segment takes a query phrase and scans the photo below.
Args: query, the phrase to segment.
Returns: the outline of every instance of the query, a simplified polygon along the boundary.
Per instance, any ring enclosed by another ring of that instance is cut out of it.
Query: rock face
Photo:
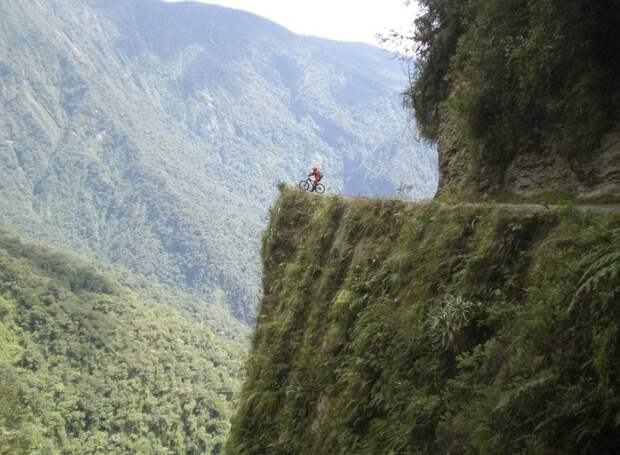
[[[455,128],[450,125],[444,124],[440,132],[438,143],[439,167],[440,175],[437,196],[454,196],[477,199],[484,195],[533,197],[554,193],[560,194],[584,202],[595,202],[600,201],[617,202],[620,191],[620,126],[603,138],[600,148],[594,154],[588,155],[589,163],[577,158],[571,159],[553,148],[543,151],[525,151],[517,155],[508,163],[496,164],[479,159],[462,142]]]

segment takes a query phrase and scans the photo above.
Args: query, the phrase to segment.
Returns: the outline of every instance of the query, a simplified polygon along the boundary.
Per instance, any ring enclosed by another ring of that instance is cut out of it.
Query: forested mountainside
[[[38,243],[24,240],[2,227],[0,233],[0,452],[4,454],[153,454],[221,454],[238,388],[245,340],[234,340],[215,334],[210,325],[191,321],[170,304],[165,304],[166,293],[141,282],[142,292],[159,296],[160,303],[145,299],[88,263]]]
[[[441,173],[439,191],[445,198],[478,199],[482,196],[558,198],[597,201],[619,201],[620,187],[620,39],[620,3],[616,0],[585,1],[580,0],[478,0],[465,2],[456,0],[419,0],[424,9],[417,22],[416,43],[420,52],[419,73],[409,92],[423,135],[438,141]]]
[[[620,449],[620,336],[620,214],[593,214],[577,208],[554,210],[525,206],[409,204],[400,201],[308,196],[296,190],[285,190],[275,206],[263,240],[264,293],[242,393],[227,446],[227,454],[461,454],[616,454]]]
[[[195,3],[166,3],[150,0],[7,0],[0,2],[0,211],[7,220],[32,236],[126,268],[160,282],[229,307],[241,320],[251,320],[259,287],[259,236],[278,181],[297,182],[314,162],[322,166],[330,192],[389,195],[401,184],[413,184],[410,197],[430,197],[436,186],[436,155],[417,139],[401,109],[399,94],[407,83],[399,64],[384,52],[367,45],[341,43],[295,35],[273,23],[243,12]]]

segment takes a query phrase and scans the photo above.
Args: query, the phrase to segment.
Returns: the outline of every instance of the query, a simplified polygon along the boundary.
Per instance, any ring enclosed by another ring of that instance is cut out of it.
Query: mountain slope
[[[226,340],[215,335],[210,327],[185,319],[173,307],[144,299],[82,261],[39,244],[27,242],[4,230],[0,230],[0,405],[0,453],[15,454],[88,453],[155,453],[219,454],[228,431],[231,411],[238,387],[240,362],[245,342]]]
[[[232,455],[275,453],[298,454],[359,454],[514,453],[613,454],[620,449],[618,428],[620,412],[620,378],[617,360],[620,350],[620,215],[598,215],[575,209],[549,210],[515,210],[490,206],[444,206],[436,204],[407,204],[400,201],[307,196],[297,191],[285,190],[272,212],[272,219],[263,239],[264,293],[242,393],[226,451]]]
[[[0,3],[0,82],[0,210],[6,218],[32,236],[129,268],[133,271],[232,308],[239,319],[250,320],[258,289],[258,236],[278,180],[297,181],[314,161],[322,164],[330,190],[370,194],[389,194],[401,183],[414,184],[412,196],[427,197],[434,191],[436,173],[433,152],[413,137],[397,96],[405,83],[398,64],[382,51],[361,44],[345,44],[297,36],[273,23],[239,11],[191,3],[170,4],[147,0],[36,0],[27,3],[11,0]]]

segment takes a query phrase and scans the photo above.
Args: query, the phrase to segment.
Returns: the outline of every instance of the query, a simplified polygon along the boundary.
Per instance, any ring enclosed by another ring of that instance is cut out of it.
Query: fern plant
[[[458,351],[462,346],[463,340],[463,332],[480,304],[466,300],[461,296],[456,296],[448,294],[441,305],[437,307],[428,314],[428,323],[431,337],[436,347],[446,350]]]
[[[616,297],[620,296],[620,229],[615,229],[612,232],[608,242],[595,248],[580,261],[579,266],[579,270],[584,270],[578,283],[577,288],[568,310],[570,312],[574,311],[578,306],[588,301],[599,301],[603,306],[598,310],[604,310]]]

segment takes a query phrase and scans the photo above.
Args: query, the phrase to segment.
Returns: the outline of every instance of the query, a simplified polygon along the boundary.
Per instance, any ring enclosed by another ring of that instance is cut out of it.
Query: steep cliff
[[[286,189],[272,210],[271,222],[263,237],[263,298],[241,398],[227,447],[227,454],[348,454],[499,453],[594,454],[616,453],[620,448],[620,367],[617,362],[620,351],[620,216],[600,209],[595,213],[576,207],[553,208],[521,206],[409,204],[398,201],[315,197]]]
[[[450,0],[418,0],[422,12],[417,21],[413,39],[417,47],[419,73],[407,92],[425,137],[439,141],[440,175],[439,194],[450,199],[477,199],[486,195],[496,199],[523,198],[557,199],[559,191],[565,199],[600,201],[618,200],[620,180],[620,41],[616,38],[620,27],[620,3],[615,0],[585,1],[579,0],[472,0],[467,2]]]

